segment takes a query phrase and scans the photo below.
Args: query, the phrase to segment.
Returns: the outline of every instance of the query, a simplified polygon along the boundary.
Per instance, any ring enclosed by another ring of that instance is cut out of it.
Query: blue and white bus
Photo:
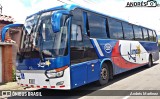
[[[116,75],[144,65],[150,67],[153,65],[153,62],[159,60],[158,39],[155,30],[150,29],[145,27],[133,24],[113,17],[90,10],[76,5],[64,5],[61,6],[41,11],[27,17],[24,24],[13,24],[5,26],[2,31],[2,41],[4,41],[5,35],[8,28],[12,27],[23,26],[23,32],[21,38],[21,42],[18,54],[18,64],[16,67],[16,73],[17,83],[22,86],[27,86],[39,88],[60,89],[65,90],[69,90],[92,82],[97,81],[101,85],[105,84]]]

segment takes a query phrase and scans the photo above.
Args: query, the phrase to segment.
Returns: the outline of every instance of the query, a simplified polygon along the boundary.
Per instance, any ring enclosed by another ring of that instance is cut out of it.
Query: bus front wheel
[[[100,74],[100,77],[98,82],[100,85],[104,85],[108,83],[109,77],[109,69],[106,63],[103,63]]]

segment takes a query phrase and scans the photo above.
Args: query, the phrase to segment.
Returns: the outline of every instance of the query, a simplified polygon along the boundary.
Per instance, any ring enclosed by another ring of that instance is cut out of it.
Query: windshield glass
[[[67,31],[68,17],[67,15],[63,15],[63,16],[61,19],[61,31],[56,33],[53,32],[52,27],[51,21],[51,17],[54,12],[54,11],[50,12],[47,12],[40,15],[36,15],[31,17],[27,19],[24,26],[22,35],[21,40],[22,41],[21,44],[20,53],[21,53],[23,57],[28,58],[41,58],[41,54],[44,58],[51,57],[55,57],[67,55],[68,51],[67,50]]]
[[[67,23],[66,23],[68,18],[66,17],[68,16],[64,15],[63,16],[61,20],[61,31],[57,33],[54,33],[52,29],[51,18],[51,17],[54,12],[53,13],[49,12],[47,13],[45,13],[40,16],[39,22],[39,26],[37,30],[38,36],[37,35],[36,45],[39,46],[40,46],[40,50],[41,50],[43,55],[45,56],[43,57],[52,57],[63,56],[67,54]]]
[[[21,45],[20,49],[23,51],[26,51],[31,49],[33,41],[35,37],[34,34],[35,36],[35,31],[36,25],[38,21],[39,15],[35,15],[27,19],[26,20],[24,25],[22,34],[21,39]]]

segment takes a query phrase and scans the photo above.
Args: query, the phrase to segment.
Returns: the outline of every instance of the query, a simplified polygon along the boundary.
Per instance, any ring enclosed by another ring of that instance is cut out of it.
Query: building
[[[17,49],[16,44],[13,43],[15,43],[12,39],[12,38],[16,40],[17,42],[17,40],[21,41],[19,39],[15,38],[15,34],[19,34],[18,33],[20,34],[21,30],[19,29],[9,29],[9,30],[6,35],[5,42],[1,42],[1,34],[0,37],[0,83],[2,83],[12,81],[13,73],[13,68],[15,64],[16,53]],[[2,29],[5,25],[11,24],[15,21],[14,20],[11,16],[4,15],[0,15],[0,34]]]

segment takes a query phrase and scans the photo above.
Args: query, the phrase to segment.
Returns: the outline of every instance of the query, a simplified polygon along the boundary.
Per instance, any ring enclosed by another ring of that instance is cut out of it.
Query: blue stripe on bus
[[[158,51],[159,50],[157,46],[157,43],[155,42],[146,42],[142,41],[142,43],[140,40],[140,44],[144,47],[147,52],[156,51]],[[151,46],[152,46],[152,47],[151,48]]]

